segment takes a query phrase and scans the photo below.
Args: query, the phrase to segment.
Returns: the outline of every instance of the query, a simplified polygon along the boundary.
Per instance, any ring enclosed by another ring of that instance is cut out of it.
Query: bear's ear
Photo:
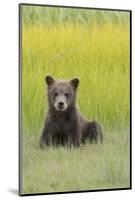
[[[53,76],[52,78],[50,75],[46,75],[45,78],[45,80],[48,86],[52,85],[54,82]]]
[[[77,88],[79,84],[79,80],[80,82],[79,78],[75,78],[71,80],[71,83],[74,88],[77,89]]]

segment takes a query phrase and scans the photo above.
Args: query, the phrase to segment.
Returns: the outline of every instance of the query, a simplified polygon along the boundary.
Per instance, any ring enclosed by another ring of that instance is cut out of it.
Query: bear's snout
[[[62,101],[58,103],[58,105],[60,109],[64,107],[64,101],[63,103]]]
[[[57,111],[65,111],[66,110],[68,106],[67,105],[66,99],[65,98],[61,96],[62,97],[58,97],[56,98],[54,106]]]

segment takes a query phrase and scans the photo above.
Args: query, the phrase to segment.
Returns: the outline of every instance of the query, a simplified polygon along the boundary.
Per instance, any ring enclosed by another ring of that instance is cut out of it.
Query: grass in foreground
[[[55,149],[51,147],[44,151],[40,150],[38,146],[38,141],[40,139],[36,136],[25,136],[23,142],[23,193],[36,193],[57,192],[68,191],[100,189],[121,188],[126,188],[130,186],[130,177],[129,154],[129,133],[128,131],[124,133],[118,133],[114,132],[110,134],[106,135],[103,145],[92,145],[88,144],[78,149],[68,149],[61,147]]]

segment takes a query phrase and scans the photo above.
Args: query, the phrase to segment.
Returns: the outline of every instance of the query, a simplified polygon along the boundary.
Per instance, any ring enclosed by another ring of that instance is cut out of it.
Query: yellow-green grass
[[[43,26],[39,27],[33,26],[28,29],[23,26],[22,63],[22,99],[23,121],[23,129],[25,130],[25,134],[39,134],[39,131],[43,124],[45,114],[47,110],[47,103],[45,81],[44,79],[46,74],[50,74],[56,78],[63,79],[70,79],[76,76],[80,78],[80,84],[77,101],[83,114],[90,119],[95,119],[100,121],[105,128],[113,129],[116,128],[122,129],[129,126],[129,110],[130,106],[129,101],[129,73],[130,69],[129,36],[129,27],[124,25],[124,27],[108,24],[104,26],[85,26],[68,24],[68,25],[53,26],[49,28]]]
[[[91,26],[78,24],[66,23],[68,24],[58,24],[47,27],[42,25],[38,26],[34,25],[27,28],[23,23],[22,36],[22,110],[23,144],[22,148],[23,156],[22,164],[23,186],[23,193],[50,192],[95,189],[101,189],[129,187],[129,117],[130,113],[129,90],[130,53],[129,40],[129,25],[117,25],[110,23],[106,23],[102,26],[97,24]],[[41,151],[38,146],[38,142],[44,122],[45,114],[48,108],[47,101],[47,90],[44,79],[46,74],[50,74],[56,78],[63,79],[70,79],[74,77],[80,77],[80,83],[77,100],[80,110],[87,118],[99,121],[103,126],[105,138],[103,145],[87,145],[78,149],[70,149],[60,148],[56,149],[50,148],[45,151]]]

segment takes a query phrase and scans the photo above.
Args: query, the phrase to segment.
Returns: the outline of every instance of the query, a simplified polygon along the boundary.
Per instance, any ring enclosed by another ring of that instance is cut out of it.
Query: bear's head
[[[79,79],[77,78],[75,78],[71,80],[55,80],[52,76],[48,75],[45,78],[48,88],[48,97],[49,105],[54,107],[53,108],[57,111],[61,111],[59,112],[65,111],[69,108],[74,106],[75,105],[75,101],[77,89],[79,84]]]

